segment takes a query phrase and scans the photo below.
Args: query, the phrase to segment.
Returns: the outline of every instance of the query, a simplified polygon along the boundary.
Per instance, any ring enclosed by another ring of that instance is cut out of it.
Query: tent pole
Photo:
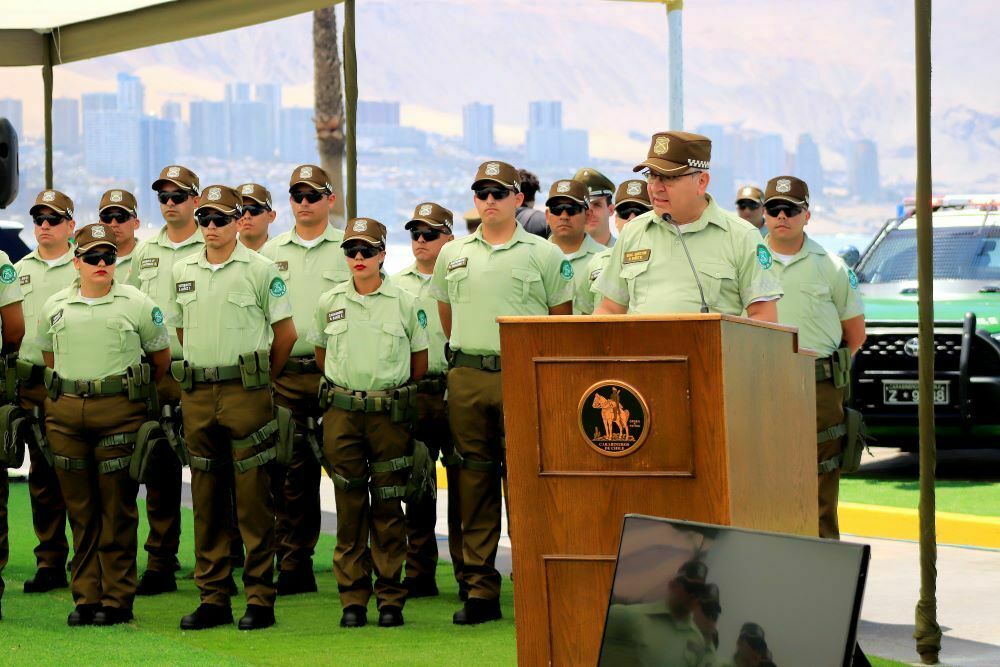
[[[343,57],[344,75],[345,108],[346,203],[347,219],[357,217],[357,149],[356,120],[358,95],[357,62],[355,39],[355,0],[346,0],[344,7]]]
[[[683,0],[666,0],[669,41],[668,49],[669,67],[669,129],[679,131],[684,129],[683,107],[683,51],[682,20]]]
[[[915,0],[916,106],[916,129],[917,163],[916,198],[918,266],[919,350],[918,362],[919,398],[919,458],[920,594],[915,611],[915,631],[916,649],[924,664],[938,664],[942,634],[937,618],[936,584],[937,568],[935,505],[936,448],[934,414],[934,371],[933,244],[931,203],[932,191],[931,147],[931,18],[932,0]]]
[[[48,34],[44,51],[44,61],[42,71],[44,98],[44,127],[45,149],[45,189],[53,189],[53,150],[52,107],[53,79],[52,56],[52,33]]]

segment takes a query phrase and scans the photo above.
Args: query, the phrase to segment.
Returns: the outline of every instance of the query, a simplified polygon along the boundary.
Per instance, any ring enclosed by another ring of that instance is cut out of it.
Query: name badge
[[[447,267],[448,271],[460,268],[466,267],[468,263],[468,257],[463,257],[454,260],[448,263]]]
[[[286,261],[277,261],[276,266],[279,271],[288,271],[288,262]]]
[[[31,280],[31,276],[29,275],[22,275],[19,279],[19,284],[22,286],[30,284]]]
[[[176,283],[176,294],[193,292],[195,289],[195,281],[184,281]]]
[[[140,264],[140,268],[153,268],[158,267],[159,258],[153,257],[151,258],[144,258]]]
[[[597,269],[593,271],[592,271],[589,278],[591,282],[597,279],[599,276],[602,270],[601,269]]]
[[[50,319],[50,324],[53,325],[62,319],[63,314],[63,310],[61,309],[55,313]]]
[[[637,250],[624,253],[623,264],[635,263],[648,261],[651,255],[651,249],[645,249],[641,250]]]
[[[338,309],[338,310],[327,312],[327,322],[334,322],[345,319],[346,316],[345,309]]]

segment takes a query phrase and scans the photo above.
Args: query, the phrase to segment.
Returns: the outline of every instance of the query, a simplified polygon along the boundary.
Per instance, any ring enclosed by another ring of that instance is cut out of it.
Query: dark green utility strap
[[[360,478],[348,479],[334,472],[331,477],[335,487],[343,491],[352,491],[367,488],[368,482],[368,476],[362,477]]]
[[[328,405],[343,410],[353,412],[385,412],[389,410],[393,400],[387,396],[369,396],[365,397],[334,391],[330,391],[328,397]]]
[[[126,455],[128,456],[119,457],[101,462],[97,464],[97,471],[102,474],[107,474],[119,471],[119,470],[128,469],[132,459],[132,455]]]
[[[370,464],[370,468],[371,472],[380,473],[395,472],[412,468],[413,464],[413,456],[404,456],[386,461],[374,462]]]
[[[461,455],[455,449],[449,454],[442,453],[440,460],[445,467],[449,468],[462,465],[463,459]]]
[[[374,499],[383,501],[406,497],[407,486],[381,486],[372,488],[372,496]]]
[[[68,471],[80,471],[90,469],[90,461],[86,459],[70,458],[53,454],[52,459],[52,465],[53,467]]]
[[[126,445],[136,443],[137,438],[135,433],[118,433],[99,439],[96,447],[109,447]]]
[[[127,390],[125,377],[121,376],[95,380],[72,380],[59,378],[61,393],[82,396],[102,396],[122,394]]]
[[[237,472],[242,473],[270,462],[277,458],[277,447],[270,447],[249,458],[233,461],[234,468]]]
[[[817,443],[820,444],[833,440],[835,440],[846,435],[848,430],[846,423],[841,423],[817,433]]]
[[[257,431],[251,434],[245,438],[232,440],[232,447],[236,449],[248,448],[262,444],[278,431],[278,423],[277,419],[272,419]]]
[[[833,471],[841,467],[841,455],[837,455],[824,461],[818,465],[818,474],[823,475]]]
[[[224,466],[227,461],[225,459],[217,458],[205,458],[189,454],[189,462],[190,468],[206,472],[214,471]]]
[[[197,368],[191,367],[192,377],[195,382],[204,383],[214,383],[238,379],[241,379],[242,375],[238,365],[232,365],[234,366]]]
[[[479,472],[495,472],[499,470],[499,465],[493,461],[476,461],[464,458],[460,460],[463,468]]]

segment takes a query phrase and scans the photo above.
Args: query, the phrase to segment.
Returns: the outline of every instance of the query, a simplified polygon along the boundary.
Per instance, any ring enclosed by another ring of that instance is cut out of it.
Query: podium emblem
[[[579,425],[581,433],[588,444],[600,454],[611,457],[622,457],[633,453],[643,444],[649,432],[650,414],[645,399],[634,387],[618,380],[607,380],[593,384],[582,396],[579,405]]]

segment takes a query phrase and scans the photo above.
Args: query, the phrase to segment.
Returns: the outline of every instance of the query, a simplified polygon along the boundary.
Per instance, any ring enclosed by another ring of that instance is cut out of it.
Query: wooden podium
[[[596,665],[624,513],[636,513],[813,536],[817,531],[817,499],[814,355],[798,349],[796,329],[717,314],[657,316],[500,317],[500,326],[518,659],[520,665]]]

